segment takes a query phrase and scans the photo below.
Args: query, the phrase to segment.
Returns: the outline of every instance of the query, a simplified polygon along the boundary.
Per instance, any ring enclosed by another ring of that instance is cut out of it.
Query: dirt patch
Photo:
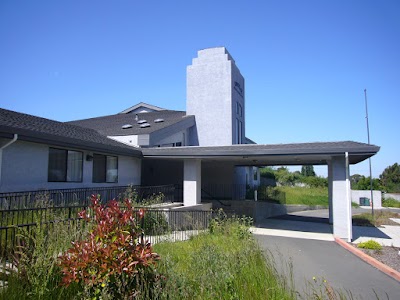
[[[400,248],[383,246],[381,250],[372,250],[357,248],[360,250],[379,261],[397,271],[400,272],[400,256],[399,254]],[[358,246],[354,245],[352,246],[356,247]]]

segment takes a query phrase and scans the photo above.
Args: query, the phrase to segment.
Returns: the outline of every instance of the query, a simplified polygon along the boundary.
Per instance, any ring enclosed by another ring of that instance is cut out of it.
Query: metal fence
[[[1,211],[0,228],[0,262],[12,263],[13,257],[18,247],[23,241],[26,236],[33,232],[38,223],[48,227],[48,232],[52,233],[50,227],[56,224],[60,224],[66,228],[71,234],[71,240],[78,228],[81,231],[87,222],[77,218],[78,212],[87,207],[84,206],[68,206],[64,207],[53,207],[41,208],[19,209]],[[152,209],[146,209],[143,219],[138,219],[139,226],[144,235],[143,239],[153,244],[163,241],[172,241],[185,240],[196,234],[208,230],[212,215],[212,211],[188,211]]]
[[[18,192],[6,193],[0,193],[0,210],[5,210],[27,208],[32,208],[52,206],[85,206],[89,205],[90,195],[99,195],[103,201],[108,201],[114,199],[120,200],[129,196],[134,197],[137,202],[140,202],[153,196],[162,194],[163,196],[161,200],[164,202],[181,202],[181,199],[176,199],[175,185],[165,185],[161,186],[126,186],[81,188],[73,189],[60,189]]]

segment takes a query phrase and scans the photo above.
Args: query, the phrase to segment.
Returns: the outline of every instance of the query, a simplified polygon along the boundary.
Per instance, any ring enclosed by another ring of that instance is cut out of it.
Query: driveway
[[[288,278],[292,277],[296,291],[298,291],[301,299],[309,299],[308,295],[313,291],[323,289],[323,279],[336,290],[345,295],[345,299],[351,299],[349,293],[351,292],[353,299],[377,299],[375,294],[381,299],[400,299],[400,283],[366,263],[334,242],[274,236],[255,234],[255,236],[267,256],[272,256],[277,268],[278,272]]]
[[[400,299],[400,283],[360,259],[333,241],[332,228],[328,221],[328,210],[298,212],[278,218],[265,219],[251,230],[267,256],[272,256],[278,271],[288,278],[292,278],[296,289],[303,299],[308,299],[307,295],[316,290],[321,290],[324,284],[328,284],[345,295],[345,299],[378,299],[396,299]],[[376,228],[376,232],[368,232],[372,236],[384,238],[381,231]],[[354,214],[367,211],[364,209],[353,209]],[[353,227],[353,232],[358,230],[357,227]]]

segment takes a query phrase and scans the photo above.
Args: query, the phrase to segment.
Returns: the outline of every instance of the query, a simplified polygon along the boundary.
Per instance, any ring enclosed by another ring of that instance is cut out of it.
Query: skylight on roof
[[[130,124],[126,124],[122,126],[122,129],[127,129],[132,128],[132,125]]]
[[[150,124],[148,123],[144,123],[140,125],[140,128],[145,128],[150,127]]]
[[[164,122],[164,119],[160,118],[154,120],[155,123],[159,123]]]
[[[146,120],[140,120],[136,123],[141,124],[143,124],[147,122]]]

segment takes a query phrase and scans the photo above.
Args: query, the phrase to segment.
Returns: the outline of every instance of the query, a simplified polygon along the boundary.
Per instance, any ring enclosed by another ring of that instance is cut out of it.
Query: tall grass
[[[155,244],[154,248],[162,258],[158,268],[160,273],[166,277],[165,285],[159,293],[159,298],[178,299],[293,299],[293,294],[287,290],[272,266],[268,265],[259,246],[248,231],[248,220],[244,219],[234,218],[223,220],[219,219],[212,224],[210,233],[201,234],[185,242]]]
[[[58,256],[70,246],[71,241],[78,239],[87,230],[83,226],[82,222],[70,222],[60,221],[55,218],[55,221],[50,223],[44,223],[39,219],[34,220],[37,225],[32,227],[29,231],[25,229],[21,229],[18,234],[18,238],[19,244],[13,256],[13,261],[3,261],[2,276],[6,283],[6,287],[0,290],[0,299],[14,299],[18,300],[23,299],[71,299],[79,293],[74,286],[67,289],[59,286],[61,275],[58,265]]]
[[[286,194],[286,204],[298,204],[314,206],[315,205],[319,205],[329,207],[328,194],[328,189],[323,187],[316,187],[312,188],[306,187],[299,187],[281,186],[276,188]]]

